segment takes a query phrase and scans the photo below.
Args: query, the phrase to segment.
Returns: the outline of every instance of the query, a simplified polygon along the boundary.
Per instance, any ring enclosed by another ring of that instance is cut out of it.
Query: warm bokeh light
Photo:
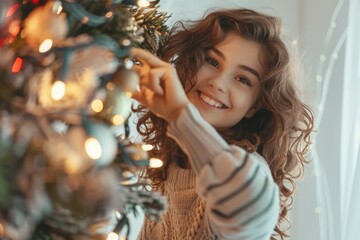
[[[106,88],[111,91],[113,91],[115,88],[115,84],[111,82],[109,82],[106,84]]]
[[[132,93],[128,91],[128,92],[125,93],[127,97],[131,98],[132,97]]]
[[[64,169],[67,174],[73,174],[77,173],[82,166],[82,162],[81,159],[75,158],[68,159],[70,158],[66,159],[65,158],[64,165]]]
[[[149,161],[149,167],[152,168],[159,168],[163,166],[163,164],[162,160],[161,160],[157,158],[150,158]]]
[[[112,118],[112,123],[115,125],[119,125],[123,124],[125,120],[124,117],[118,114],[116,116],[115,114]]]
[[[51,94],[53,99],[55,100],[59,100],[63,98],[65,94],[66,90],[66,86],[64,82],[59,80],[57,81],[55,81],[53,86]]]
[[[88,138],[85,142],[85,149],[87,154],[90,158],[95,160],[100,158],[102,154],[102,149],[100,144],[96,138]]]
[[[10,34],[10,35],[14,37],[19,33],[20,29],[20,25],[21,25],[20,21],[12,21],[9,26],[8,31]]]
[[[91,103],[91,107],[93,111],[98,113],[102,111],[104,107],[104,105],[102,101],[103,100],[98,99],[94,99]]]
[[[18,57],[17,57],[13,64],[12,68],[12,72],[15,73],[16,73],[20,72],[23,62],[22,58]]]
[[[7,19],[8,18],[12,16],[13,14],[14,16],[14,14],[17,10],[19,8],[19,4],[17,4],[19,3],[15,4],[10,8],[8,10],[6,14]]]
[[[40,53],[44,53],[50,50],[53,44],[53,40],[49,39],[47,39],[45,40],[41,43],[39,47],[39,51]]]
[[[105,16],[107,18],[111,18],[113,16],[113,12],[111,11],[110,11],[106,13]]]
[[[146,0],[138,0],[137,5],[140,7],[148,7],[149,6],[149,2]]]
[[[142,149],[145,151],[149,151],[153,149],[153,146],[149,144],[144,144],[143,146],[142,144]]]
[[[53,6],[53,12],[56,12],[56,14],[60,14],[61,13],[63,9],[62,5],[60,1],[56,1]]]
[[[107,240],[118,240],[119,238],[118,234],[117,234],[113,232],[112,232],[108,235]]]

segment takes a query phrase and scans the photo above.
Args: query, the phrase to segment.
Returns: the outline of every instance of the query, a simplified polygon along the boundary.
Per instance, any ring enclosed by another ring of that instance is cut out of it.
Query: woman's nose
[[[223,92],[227,92],[227,83],[224,76],[222,75],[218,75],[216,76],[215,76],[210,79],[209,78],[208,84],[210,87],[215,89],[216,90]]]

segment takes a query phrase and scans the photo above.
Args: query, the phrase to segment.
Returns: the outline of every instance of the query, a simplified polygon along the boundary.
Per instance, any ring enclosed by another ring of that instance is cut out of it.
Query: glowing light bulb
[[[112,123],[115,125],[119,125],[123,124],[125,120],[124,117],[118,114],[112,117]]]
[[[95,160],[100,158],[102,154],[102,149],[100,144],[97,139],[93,138],[88,138],[85,142],[85,149],[87,154],[91,159]]]
[[[142,144],[142,149],[145,151],[149,151],[153,149],[153,146],[149,144],[144,144],[143,146]]]
[[[91,107],[93,111],[98,113],[102,111],[104,106],[103,102],[101,101],[103,100],[98,99],[94,99],[91,104]]]
[[[162,167],[163,163],[162,160],[161,160],[157,158],[150,158],[149,161],[149,167],[152,168],[158,168]]]
[[[45,40],[41,43],[39,47],[39,51],[40,53],[44,53],[50,50],[53,44],[53,40],[49,39],[47,39]]]
[[[60,14],[61,13],[63,9],[62,4],[60,1],[56,1],[53,6],[52,11],[56,13],[56,14]]]
[[[53,99],[55,100],[59,100],[63,98],[65,94],[66,90],[66,86],[64,82],[59,80],[57,81],[55,81],[53,86],[51,94]]]
[[[14,62],[14,63],[12,67],[12,71],[13,73],[17,73],[20,72],[23,62],[22,58],[17,57],[15,61]]]
[[[110,11],[106,13],[105,16],[107,18],[111,18],[113,16],[113,12],[111,11]]]
[[[115,215],[117,219],[121,219],[122,216],[120,212],[119,211],[115,211]]]
[[[107,238],[107,240],[118,240],[119,238],[118,234],[117,234],[113,232],[109,233],[109,234]]]
[[[6,18],[11,17],[13,14],[14,16],[14,14],[20,5],[18,3],[16,4],[12,4],[14,5],[10,8],[8,10],[6,14]]]
[[[146,0],[139,0],[137,3],[138,6],[141,7],[148,7],[150,5],[148,1]]]

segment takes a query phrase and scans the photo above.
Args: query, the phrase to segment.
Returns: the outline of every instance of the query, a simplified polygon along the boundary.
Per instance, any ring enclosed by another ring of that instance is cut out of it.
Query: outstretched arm
[[[195,107],[189,102],[180,82],[175,69],[170,65],[148,52],[136,48],[132,54],[141,62],[142,68],[135,68],[140,75],[140,91],[133,97],[149,108],[152,112],[168,121],[168,135],[175,140],[189,157],[191,165],[198,175],[196,190],[200,197],[206,200],[209,224],[213,234],[221,239],[249,240],[254,239],[269,239],[277,222],[279,214],[279,192],[278,187],[273,180],[266,162],[257,154],[249,154],[240,147],[228,145],[212,126],[203,119]]]
[[[213,127],[202,118],[197,110],[193,105],[190,104],[180,112],[176,119],[169,123],[168,131],[168,135],[173,138],[188,155],[193,168],[197,173],[198,177],[197,182],[197,192],[207,203],[207,210],[210,227],[215,235],[222,239],[235,239],[239,240],[244,239],[269,239],[276,225],[279,214],[279,192],[278,187],[274,182],[266,162],[259,154],[255,153],[250,154],[240,147],[234,146],[229,146]]]

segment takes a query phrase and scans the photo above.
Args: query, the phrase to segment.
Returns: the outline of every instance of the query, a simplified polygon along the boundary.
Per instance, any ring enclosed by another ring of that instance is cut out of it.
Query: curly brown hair
[[[292,203],[293,194],[295,189],[295,180],[303,174],[304,166],[308,162],[306,156],[310,143],[310,134],[313,129],[313,114],[309,107],[301,101],[296,85],[296,73],[293,62],[285,43],[281,38],[281,22],[278,18],[270,16],[247,9],[237,9],[233,10],[221,10],[210,13],[203,19],[192,23],[186,26],[181,22],[176,23],[164,45],[158,50],[158,55],[162,60],[170,62],[175,66],[181,82],[188,92],[196,83],[196,73],[205,61],[205,55],[208,50],[223,40],[230,33],[235,33],[248,40],[254,41],[260,44],[263,58],[261,63],[266,66],[267,72],[260,82],[260,95],[256,102],[257,112],[252,118],[244,118],[232,128],[219,132],[229,144],[235,144],[244,148],[249,152],[256,151],[265,158],[270,168],[274,181],[278,184],[281,194],[281,203],[278,223],[271,239],[287,237],[286,230],[281,230],[280,225],[284,220],[288,222],[286,215]],[[150,152],[150,156],[160,158],[164,161],[163,169],[147,169],[146,174],[152,181],[154,187],[159,187],[166,178],[165,171],[170,161],[177,161],[180,166],[187,162],[187,157],[173,140],[166,136],[167,122],[151,113],[143,105],[133,110],[140,113],[137,129],[145,143],[153,145],[154,149]]]

